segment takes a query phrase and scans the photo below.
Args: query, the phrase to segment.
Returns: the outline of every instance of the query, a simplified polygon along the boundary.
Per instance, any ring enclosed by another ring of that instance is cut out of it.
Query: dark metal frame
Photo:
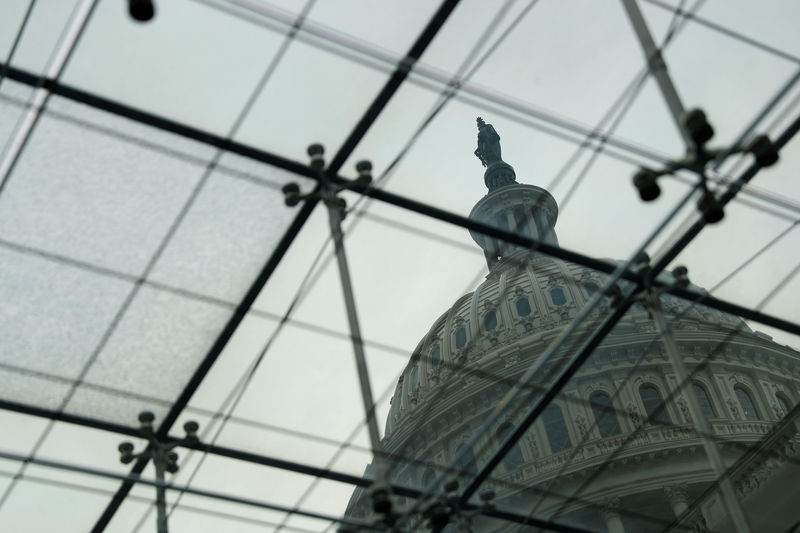
[[[0,70],[10,79],[34,87],[41,87],[52,93],[89,106],[279,168],[318,181],[318,174],[309,166],[239,142],[63,84],[5,64],[0,64]],[[210,349],[173,405],[157,431],[160,436],[166,435],[220,354],[315,207],[317,200],[308,200],[302,207]],[[405,80],[414,64],[421,56],[458,4],[458,0],[445,0],[333,158],[327,172],[334,183],[346,183],[337,174],[383,109]],[[474,230],[511,243],[537,250],[542,253],[607,273],[614,272],[616,265],[520,236],[423,203],[378,189],[369,188],[362,192],[366,196],[468,229]],[[562,371],[555,383],[536,403],[513,433],[509,435],[461,496],[462,506],[470,507],[468,500],[503,457],[624,314],[633,302],[632,292],[585,342],[570,365]],[[373,480],[330,470],[214,445],[198,444],[190,448],[217,455],[350,484],[357,487],[369,487]],[[670,287],[666,291],[680,298],[692,301],[702,300],[703,305],[800,336],[800,325],[795,323],[732,303],[685,289]],[[132,436],[139,436],[136,428],[81,416],[0,400],[0,408],[16,412]],[[103,531],[125,498],[147,462],[138,461],[94,526],[93,531]],[[654,277],[670,263],[706,225],[701,219],[684,234],[652,268],[649,283],[660,285]],[[485,515],[557,531],[578,532],[582,530],[498,510],[483,511]],[[760,167],[752,164],[719,200],[723,205],[731,201],[740,189],[755,176]],[[800,129],[800,116],[773,143],[779,151]],[[422,491],[400,486],[391,486],[395,494],[416,498],[423,496]],[[646,281],[636,273],[627,270],[621,276],[640,286]]]

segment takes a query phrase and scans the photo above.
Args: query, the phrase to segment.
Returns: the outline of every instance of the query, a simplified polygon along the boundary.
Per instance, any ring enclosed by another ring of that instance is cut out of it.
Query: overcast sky
[[[560,205],[557,234],[562,246],[594,257],[627,259],[688,191],[685,181],[664,177],[659,200],[643,204],[630,183],[638,165],[683,154],[682,143],[654,82],[647,80],[613,136],[641,150],[614,147],[598,155],[573,193],[569,192],[593,154],[588,150],[559,178],[583,131],[591,131],[643,68],[643,55],[619,1],[538,1],[419,136],[414,136],[452,75],[467,73],[529,3],[514,1],[470,62],[465,61],[504,2],[463,0],[341,171],[352,177],[356,160],[371,159],[378,177],[413,138],[407,153],[380,184],[388,190],[465,216],[486,191],[475,150],[477,115],[494,125],[502,139],[503,159],[515,167],[518,181],[548,188]],[[307,144],[322,141],[330,159],[392,73],[391,59],[400,60],[437,8],[437,2],[318,0],[309,11],[310,30],[289,45],[249,113],[235,129],[235,119],[285,40],[285,24],[304,8],[304,2],[161,0],[154,21],[142,26],[128,19],[123,0],[101,0],[61,78],[66,83],[305,163]],[[52,98],[50,118],[42,121],[0,201],[0,238],[138,277],[160,238],[195,185],[214,150]],[[370,460],[363,431],[354,434],[357,446],[332,461],[338,443],[350,440],[364,418],[349,339],[311,330],[308,323],[342,334],[348,333],[335,262],[323,261],[289,322],[274,339],[234,414],[290,433],[230,423],[219,436],[218,444],[359,474]],[[483,255],[466,230],[369,200],[346,220],[348,253],[375,396],[380,398],[379,425],[383,428],[390,393],[412,350],[435,320],[462,294],[472,291],[486,271]],[[693,22],[684,26],[664,54],[685,106],[704,108],[722,146],[735,140],[798,69],[800,4],[790,0],[761,3],[708,0],[697,14],[785,53],[783,57]],[[309,191],[311,184],[241,157],[225,155],[167,250],[147,279],[223,301],[237,302],[295,214],[283,204],[278,188],[291,178]],[[87,378],[154,396],[172,386],[180,388],[232,310],[224,305],[188,303],[145,286],[130,309],[142,315],[114,337]],[[750,192],[727,208],[723,222],[705,229],[674,262],[687,265],[693,283],[710,289],[798,219],[800,188],[791,172],[800,162],[796,140],[782,152],[780,165],[759,173]],[[189,405],[216,412],[273,333],[328,235],[327,216],[318,206],[257,300],[254,312],[246,318]],[[39,291],[0,280],[0,293],[11,303],[33,292],[38,302],[83,301],[86,332],[41,320],[26,330],[0,324],[2,335],[55,354],[63,347],[96,341],[91,320],[107,323],[125,297],[129,281],[106,279],[89,298],[83,289],[61,293],[65,271],[5,247],[0,250],[15,272],[33,272]],[[100,515],[108,497],[21,480],[0,511],[0,531],[42,531],[57,520],[62,531],[83,531]],[[293,507],[312,478],[209,456],[191,484]],[[797,265],[800,236],[793,230],[713,294],[742,305],[755,306]],[[120,472],[116,435],[57,423],[39,455]],[[16,67],[42,72],[76,2],[39,0],[14,58]],[[2,412],[1,449],[27,453],[47,422]],[[171,520],[172,531],[255,531],[257,526],[180,509]],[[323,480],[301,507],[341,515],[352,487]],[[0,133],[6,140],[30,95],[28,89],[3,80]],[[139,402],[103,404],[90,394],[72,405],[120,423],[133,425]],[[6,57],[28,1],[5,0],[0,8],[0,52]],[[799,110],[790,106],[800,92],[795,86],[755,129],[776,137]],[[764,311],[800,323],[796,278],[767,303]],[[282,514],[188,496],[186,504],[279,523]],[[32,466],[27,474],[115,491],[116,482]],[[654,257],[695,215],[693,199],[647,250]],[[148,503],[128,500],[108,530],[134,531]],[[673,14],[645,2],[642,8],[657,42],[663,40]],[[74,124],[76,117],[173,150],[171,155]],[[76,368],[52,355],[38,370],[72,376]],[[154,331],[146,320],[162,305],[173,322],[163,331]],[[319,532],[320,522],[294,517],[289,524]],[[258,26],[208,5],[219,5],[264,22]],[[195,456],[174,479],[184,483],[194,468]],[[789,334],[770,331],[780,343],[800,346]],[[40,398],[44,389],[35,388],[12,398]],[[132,494],[152,499],[151,487],[136,487]],[[440,237],[432,238],[392,225],[398,223]],[[14,473],[19,463],[2,461],[0,470]],[[571,125],[570,129],[546,124],[543,116]],[[196,412],[189,415],[209,429],[209,419]],[[735,156],[723,171],[744,168]],[[139,531],[154,531],[152,515]],[[74,273],[73,287],[82,287],[82,274]],[[245,9],[261,8],[270,18]]]

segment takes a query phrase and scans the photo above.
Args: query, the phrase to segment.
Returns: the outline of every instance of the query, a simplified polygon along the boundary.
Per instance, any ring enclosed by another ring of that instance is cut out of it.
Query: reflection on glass
[[[541,415],[551,450],[554,453],[570,448],[572,445],[561,408],[554,404],[550,404]]]
[[[619,425],[613,410],[613,406],[610,398],[605,392],[594,392],[590,398],[590,402],[594,416],[597,422],[598,429],[602,437],[607,437],[617,435],[621,432]]]
[[[412,371],[411,378],[411,384],[412,392],[417,390],[417,389],[419,385],[419,375],[418,366],[415,366]]]
[[[639,388],[640,397],[649,421],[658,424],[665,424],[669,423],[666,413],[660,394],[654,386],[648,385],[644,385]]]
[[[696,397],[702,413],[707,418],[715,418],[716,414],[711,403],[708,395],[704,387],[697,383],[693,383],[692,388]]]
[[[744,416],[747,420],[758,420],[759,416],[752,399],[749,393],[741,386],[737,385],[734,390],[738,400]]]
[[[490,311],[484,315],[484,324],[486,331],[491,331],[497,328],[497,317],[495,311]]]

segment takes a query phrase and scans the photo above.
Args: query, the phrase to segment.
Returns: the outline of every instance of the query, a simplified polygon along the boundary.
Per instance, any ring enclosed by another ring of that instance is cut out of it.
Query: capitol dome
[[[793,476],[797,476],[798,435],[795,423],[777,424],[800,399],[800,353],[747,326],[743,319],[702,305],[703,289],[688,285],[700,302],[692,302],[663,293],[633,305],[521,437],[512,444],[480,489],[492,489],[494,508],[560,523],[577,531],[623,532],[678,531],[734,531],[733,518],[720,483],[728,483],[755,531],[786,531],[787,521],[793,521]],[[519,396],[523,407],[542,397],[591,331],[615,308],[616,292],[630,282],[620,281],[603,292],[609,274],[472,232],[473,239],[485,252],[489,273],[475,291],[461,297],[437,319],[417,345],[397,385],[386,422],[383,449],[391,482],[441,495],[441,480],[456,480],[462,488],[468,485],[521,422],[523,409],[502,410],[521,377],[530,377]],[[517,183],[513,168],[503,161],[489,162],[485,178],[489,192],[475,207],[469,217],[556,246],[557,202],[542,188]],[[527,531],[524,527],[477,514],[469,517],[473,531]],[[371,512],[367,492],[357,488],[346,511],[348,515],[367,519]],[[425,508],[414,500],[393,496],[393,505],[404,509],[418,504],[418,524],[425,524]],[[593,303],[594,307],[556,350],[554,341]],[[726,471],[727,481],[720,482],[708,447],[712,445]],[[674,350],[689,372],[687,381],[681,379],[668,350]],[[683,273],[664,273],[658,278],[665,286],[686,280]],[[702,412],[709,434],[703,434],[692,415],[691,403]],[[452,510],[447,531],[459,531],[457,508]],[[668,333],[659,329],[658,314],[662,317]]]

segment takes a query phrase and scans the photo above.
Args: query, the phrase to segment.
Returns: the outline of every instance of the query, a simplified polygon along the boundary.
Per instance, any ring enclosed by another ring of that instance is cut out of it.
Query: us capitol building
[[[735,531],[684,395],[693,394],[708,424],[740,505],[753,532],[791,532],[800,519],[800,453],[796,422],[783,419],[800,400],[800,352],[773,342],[769,336],[752,330],[742,319],[662,293],[660,305],[679,354],[691,376],[691,384],[676,392],[679,381],[651,313],[644,305],[635,304],[503,460],[483,486],[493,489],[496,506],[591,531],[614,533],[664,531],[671,525],[675,531]],[[392,483],[424,490],[459,456],[458,471],[449,476],[464,486],[518,421],[519,412],[499,421],[493,430],[473,438],[499,401],[604,284],[607,275],[472,232],[472,238],[484,250],[490,273],[474,292],[461,297],[437,319],[415,348],[394,393],[382,443]],[[469,218],[558,246],[555,225],[559,208],[551,195],[540,187],[517,183],[514,169],[500,158],[499,135],[480,119],[477,155],[486,168],[484,179],[489,191],[474,207]],[[475,515],[471,527],[475,532],[533,531],[537,529]],[[367,490],[356,489],[345,515],[369,520],[372,512]],[[393,507],[399,513],[416,501],[392,495]],[[584,331],[603,317],[597,310],[585,320]],[[576,345],[568,342],[554,357],[568,357]],[[420,517],[418,530],[431,530]],[[451,523],[445,531],[463,531]],[[600,308],[609,308],[611,297]]]

